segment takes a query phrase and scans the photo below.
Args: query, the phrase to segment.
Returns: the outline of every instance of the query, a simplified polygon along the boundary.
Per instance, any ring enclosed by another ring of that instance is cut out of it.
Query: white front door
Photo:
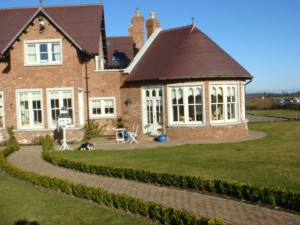
[[[148,87],[142,89],[143,109],[143,133],[148,134],[157,134],[159,129],[161,128],[161,122],[163,110],[163,104],[162,87]]]

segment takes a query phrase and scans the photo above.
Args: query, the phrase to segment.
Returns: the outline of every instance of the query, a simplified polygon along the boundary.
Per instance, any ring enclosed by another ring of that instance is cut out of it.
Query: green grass
[[[291,118],[296,119],[294,118],[300,119],[300,111],[294,110],[247,110],[247,113],[254,114],[258,116],[271,116],[280,117]]]
[[[68,224],[77,225],[96,225],[94,224],[101,225],[135,225],[154,224],[147,221],[131,216],[119,211],[102,207],[93,203],[77,199],[76,198],[59,193],[46,191],[23,182],[17,180],[0,173],[0,224],[7,225],[12,224],[22,224],[57,225],[64,225]]]
[[[277,187],[298,192],[300,191],[300,122],[281,122],[277,123],[265,123],[249,124],[250,129],[266,132],[268,137],[255,140],[243,142],[219,144],[204,144],[186,145],[166,148],[111,151],[106,150],[96,151],[57,151],[53,153],[62,157],[77,161],[89,162],[95,164],[116,167],[142,169],[161,173],[165,172],[173,174],[182,174],[199,176],[206,179],[224,179],[241,182],[276,188]]]

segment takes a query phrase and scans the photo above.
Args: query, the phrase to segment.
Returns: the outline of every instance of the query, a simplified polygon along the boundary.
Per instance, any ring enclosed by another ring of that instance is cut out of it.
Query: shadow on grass
[[[41,225],[39,223],[35,221],[31,222],[26,220],[20,220],[14,223],[16,224],[13,225]]]

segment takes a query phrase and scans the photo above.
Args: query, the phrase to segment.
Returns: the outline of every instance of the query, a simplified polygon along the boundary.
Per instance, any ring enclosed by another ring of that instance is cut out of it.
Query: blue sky
[[[139,8],[143,16],[148,19],[151,11],[155,11],[156,17],[160,20],[162,29],[168,29],[191,24],[191,18],[195,17],[196,26],[205,33],[254,76],[253,80],[247,87],[247,91],[251,91],[300,90],[300,0],[249,0],[245,1],[239,0],[187,0],[183,1],[175,0],[76,0],[43,0],[43,5],[93,4],[103,2],[105,12],[106,28],[107,36],[121,36],[128,35],[128,27],[136,9]],[[14,7],[35,6],[39,5],[39,0],[7,0],[9,1],[0,0],[0,8]]]

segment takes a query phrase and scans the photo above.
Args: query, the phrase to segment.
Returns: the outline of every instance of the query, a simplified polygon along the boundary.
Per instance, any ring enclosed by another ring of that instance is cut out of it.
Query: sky
[[[207,35],[255,77],[246,87],[247,92],[274,91],[280,92],[285,91],[291,92],[300,91],[300,0],[183,0],[83,0],[43,0],[43,6],[60,5],[95,4],[104,3],[104,8],[106,31],[106,36],[127,36],[131,19],[138,7],[146,20],[150,18],[150,12],[154,11],[161,24],[161,29],[169,29],[192,24],[192,17],[194,17],[196,26]],[[39,0],[0,0],[0,8],[7,8],[37,6],[40,4]]]

